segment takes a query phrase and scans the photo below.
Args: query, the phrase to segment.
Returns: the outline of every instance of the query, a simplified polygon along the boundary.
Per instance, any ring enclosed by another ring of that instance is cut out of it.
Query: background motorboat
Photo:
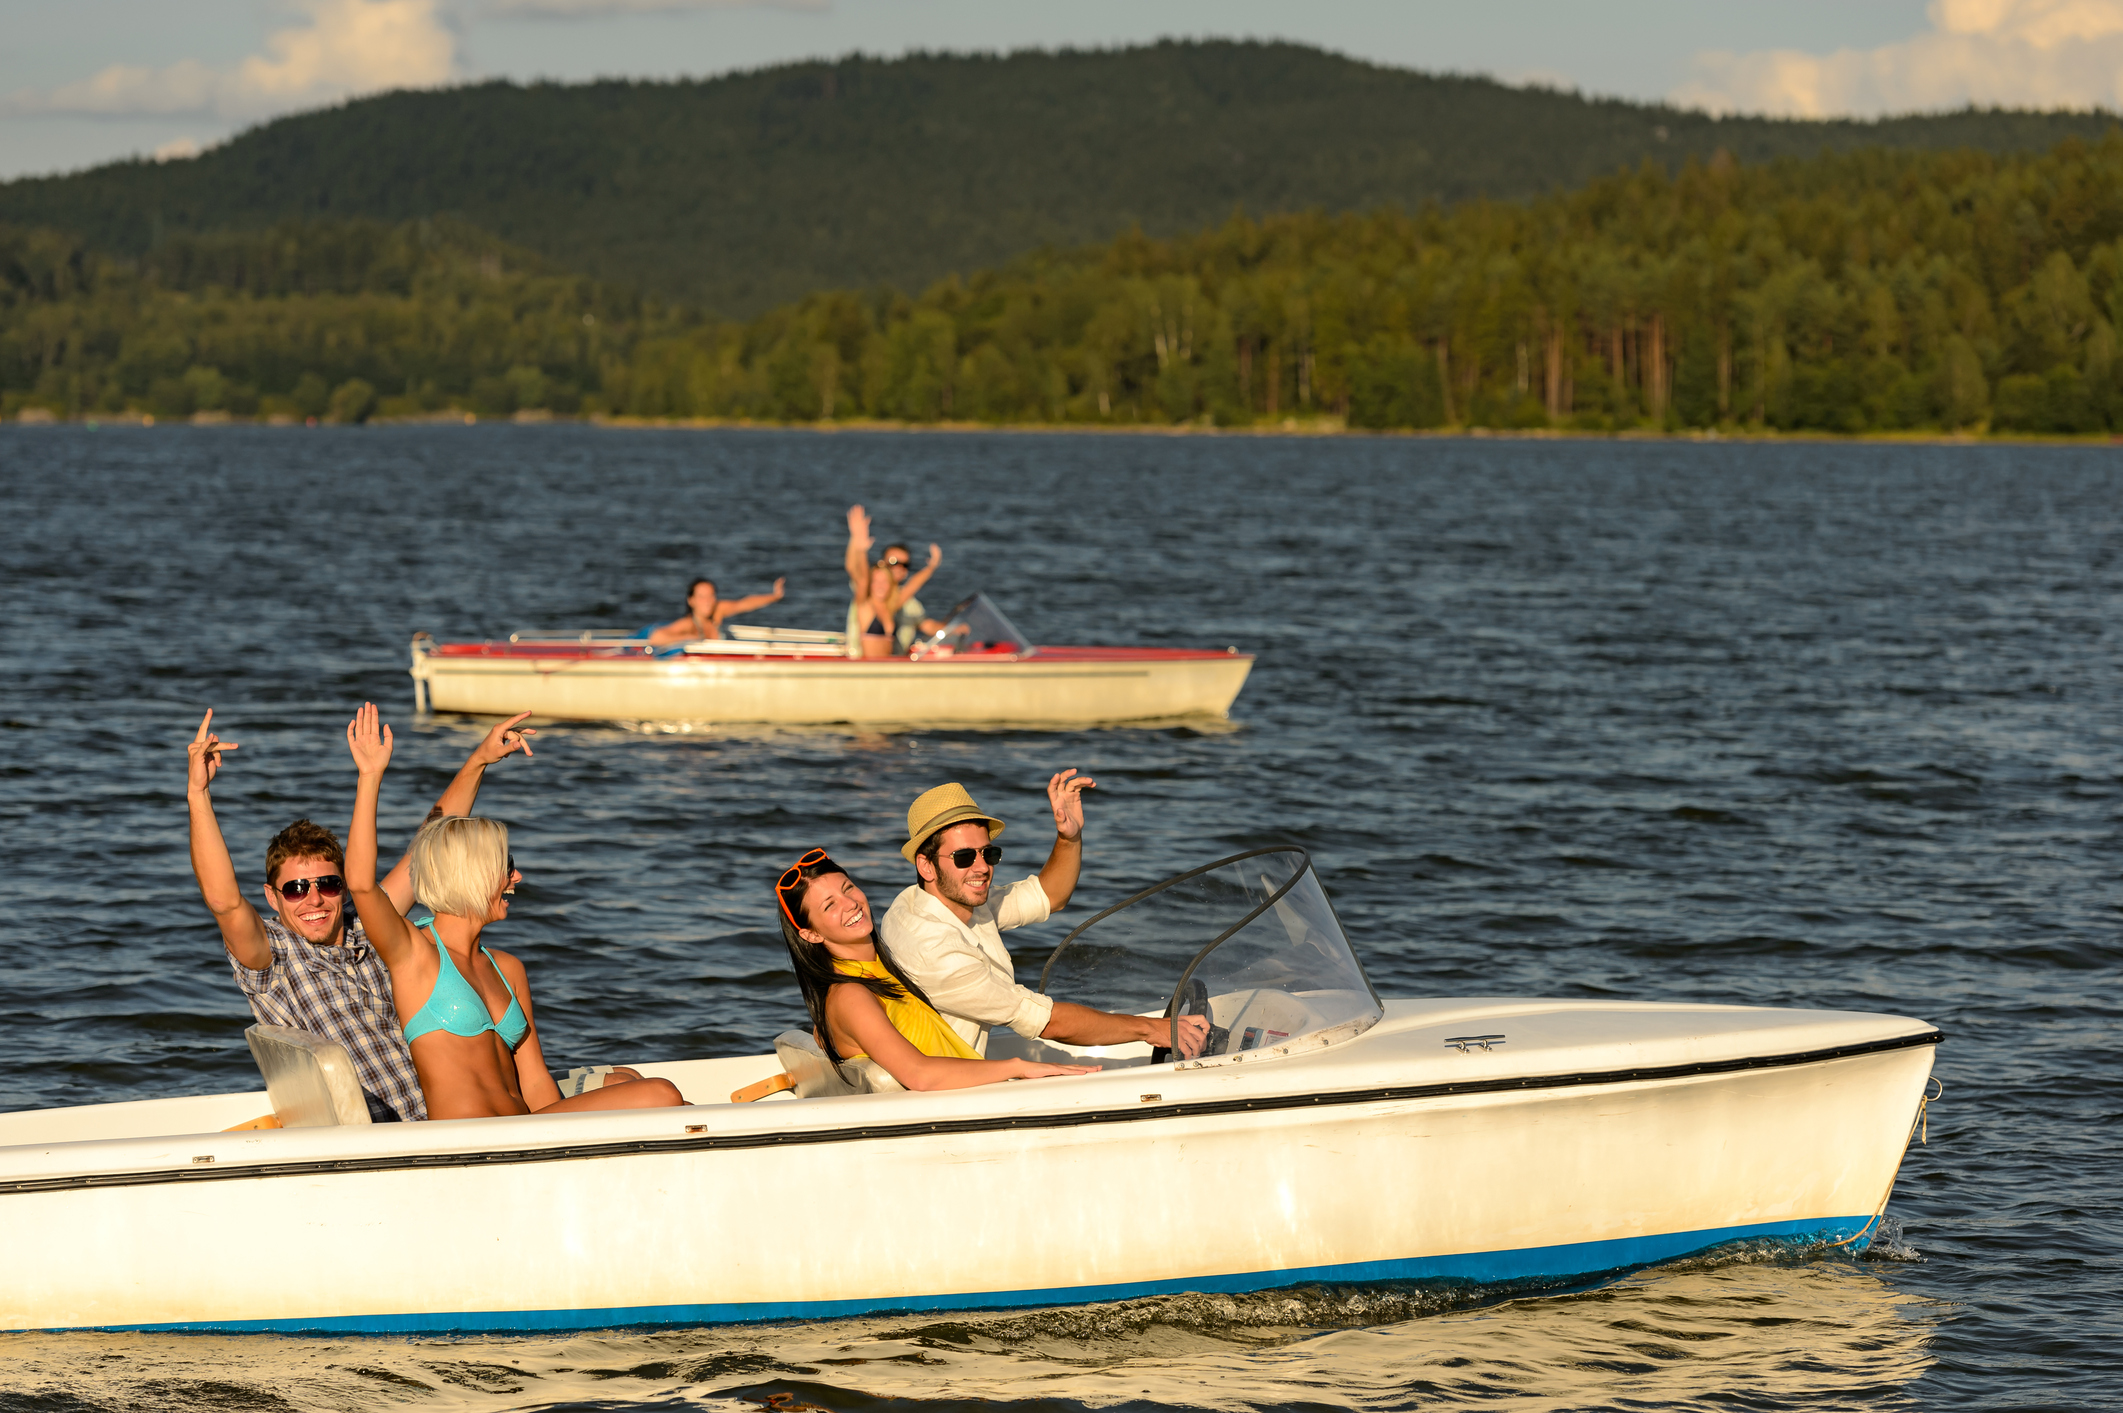
[[[441,643],[422,633],[412,641],[412,674],[419,708],[500,716],[528,710],[540,718],[798,724],[871,723],[1072,725],[1226,715],[1254,661],[1236,650],[1034,645],[982,594],[953,607],[942,629],[915,644],[911,657],[866,660],[847,657],[845,634],[727,624],[728,638],[651,649],[644,638],[597,630],[513,635],[505,640]]]
[[[1088,1058],[1097,1074],[958,1090],[719,1101],[782,1070],[771,1055],[638,1065],[703,1101],[686,1108],[401,1124],[329,1123],[291,1088],[0,1114],[0,1330],[87,1328],[373,1332],[554,1329],[825,1317],[871,1311],[1046,1305],[1162,1293],[1412,1281],[1554,1286],[1743,1242],[1861,1249],[1875,1230],[1924,1100],[1937,1030],[1898,1016],[1734,1006],[1503,998],[1380,1000],[1303,852],[1284,847],[1242,854],[1183,874],[1089,919],[1049,957],[1040,984],[1072,999],[1170,1016],[1205,1015],[1209,1044],[1192,1056],[1136,1045],[1079,1049],[992,1035],[990,1055],[1012,1047]],[[271,1110],[305,1126],[244,1128]]]

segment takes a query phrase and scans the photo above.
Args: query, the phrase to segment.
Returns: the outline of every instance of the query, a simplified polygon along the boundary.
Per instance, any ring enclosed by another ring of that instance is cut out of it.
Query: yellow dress
[[[948,1026],[934,1009],[911,995],[903,994],[899,998],[877,997],[893,1027],[921,1053],[934,1057],[976,1060],[982,1058]],[[836,970],[847,975],[896,981],[879,960],[861,961],[836,958],[833,963]],[[849,1060],[867,1057],[859,1053],[845,1057]]]

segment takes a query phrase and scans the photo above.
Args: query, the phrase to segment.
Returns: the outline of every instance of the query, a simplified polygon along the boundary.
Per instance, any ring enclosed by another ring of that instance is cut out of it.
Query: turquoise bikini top
[[[516,1049],[528,1034],[529,1022],[510,984],[483,944],[479,949],[500,976],[510,996],[509,1006],[498,1022],[490,1016],[485,1002],[457,969],[430,920],[424,927],[435,942],[441,966],[429,998],[403,1029],[407,1044],[438,1029],[463,1037],[475,1037],[491,1030],[500,1036],[511,1051]]]

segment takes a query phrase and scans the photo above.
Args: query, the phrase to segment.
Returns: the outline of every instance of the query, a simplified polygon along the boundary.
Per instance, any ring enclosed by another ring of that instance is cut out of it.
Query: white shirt
[[[1051,1019],[1053,1000],[1015,982],[1011,959],[1000,938],[1000,931],[1046,920],[1052,911],[1043,888],[1035,875],[1009,887],[972,912],[970,921],[962,921],[945,903],[918,886],[909,886],[897,897],[882,922],[883,938],[896,963],[927,995],[949,1026],[983,1055],[989,1026],[1005,1025],[1027,1038],[1038,1037]]]

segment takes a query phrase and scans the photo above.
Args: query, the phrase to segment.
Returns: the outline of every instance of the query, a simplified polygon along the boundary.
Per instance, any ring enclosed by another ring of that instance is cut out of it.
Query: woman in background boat
[[[1098,1067],[1058,1065],[1020,1059],[984,1060],[945,1023],[926,997],[894,965],[859,886],[823,849],[812,849],[782,874],[775,888],[781,928],[817,1038],[828,1059],[838,1067],[880,1069],[907,1090],[955,1089],[1008,1080],[1092,1073]]]
[[[785,593],[785,578],[776,578],[771,592],[720,601],[715,581],[704,577],[694,578],[688,588],[686,614],[666,624],[648,626],[635,636],[646,637],[650,647],[655,648],[691,641],[724,639],[728,636],[723,625],[727,620],[780,601]]]
[[[896,655],[895,637],[899,608],[921,591],[940,564],[941,548],[932,542],[927,563],[903,581],[897,580],[891,568],[881,561],[872,565],[867,555],[874,542],[869,517],[860,504],[848,511],[849,538],[845,561],[852,597],[846,627],[848,657],[884,660]]]
[[[389,971],[393,997],[431,1120],[681,1105],[685,1099],[669,1081],[636,1077],[564,1100],[544,1062],[525,970],[518,959],[480,944],[483,927],[507,918],[511,893],[521,877],[509,852],[506,827],[491,819],[457,816],[434,819],[420,830],[409,853],[415,893],[435,916],[418,928],[398,912],[376,879],[378,798],[394,743],[373,704],[364,704],[347,728],[347,742],[359,772],[356,803],[345,852],[345,881],[371,944]]]

